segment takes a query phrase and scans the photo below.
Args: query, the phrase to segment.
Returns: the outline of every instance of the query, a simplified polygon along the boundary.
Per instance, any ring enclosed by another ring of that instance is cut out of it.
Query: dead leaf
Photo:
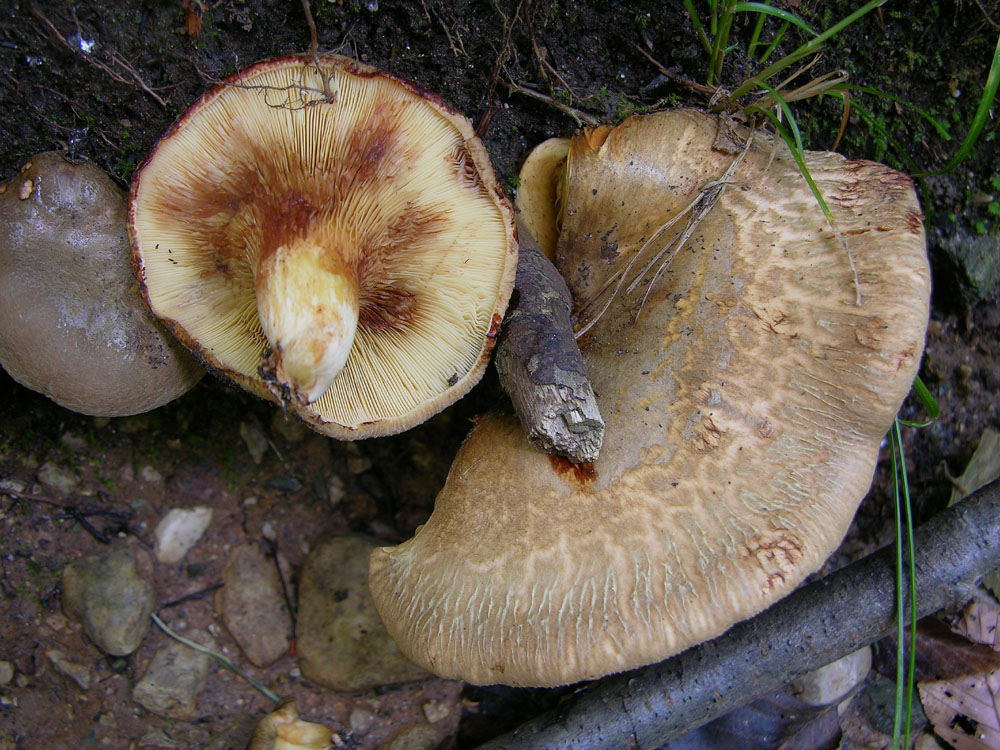
[[[987,674],[963,680],[925,682],[918,685],[924,709],[939,736],[959,750],[987,750],[1000,748],[1000,671],[994,670]]]
[[[978,642],[972,642],[965,633],[956,633],[948,625],[933,616],[918,621],[914,678],[918,682],[940,680],[950,680],[983,674],[991,670],[1000,669],[1000,656],[993,649]],[[883,674],[894,679],[896,662],[896,638],[891,634],[875,645],[875,668]],[[906,658],[908,662],[909,639],[908,637]]]
[[[981,487],[1000,477],[1000,433],[988,428],[982,434],[978,445],[964,472],[957,479],[952,478],[953,486],[949,505],[952,505]]]
[[[988,428],[982,434],[978,445],[963,474],[957,478],[949,477],[954,485],[949,503],[951,505],[983,486],[1000,477],[1000,433]],[[1000,571],[994,571],[983,577],[983,585],[1000,600]]]
[[[962,618],[956,626],[956,631],[977,643],[987,645],[995,651],[1000,651],[1000,644],[997,637],[997,629],[1000,622],[1000,607],[994,602],[973,600],[963,611]]]

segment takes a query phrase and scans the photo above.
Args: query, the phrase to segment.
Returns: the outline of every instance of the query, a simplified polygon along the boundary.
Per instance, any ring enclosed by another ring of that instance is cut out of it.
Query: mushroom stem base
[[[302,242],[277,248],[260,262],[255,283],[258,314],[262,329],[272,348],[261,367],[262,375],[271,379],[294,399],[311,404],[326,392],[346,363],[352,347],[359,320],[359,293],[355,274],[343,261],[340,254],[312,243]]]

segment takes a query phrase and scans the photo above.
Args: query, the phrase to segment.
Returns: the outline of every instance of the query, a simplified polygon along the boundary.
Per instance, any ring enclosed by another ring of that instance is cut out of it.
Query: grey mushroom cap
[[[33,157],[17,174],[0,186],[0,364],[19,383],[76,412],[98,416],[123,416],[151,410],[180,396],[198,382],[204,371],[182,346],[153,318],[140,294],[131,261],[125,193],[92,162],[72,163],[56,152],[49,152]]]

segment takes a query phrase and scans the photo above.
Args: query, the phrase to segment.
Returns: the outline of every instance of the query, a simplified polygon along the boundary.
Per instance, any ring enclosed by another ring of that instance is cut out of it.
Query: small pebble
[[[154,532],[156,543],[156,556],[159,561],[165,563],[175,563],[180,561],[202,536],[211,522],[213,513],[211,507],[199,506],[188,509],[175,508],[170,510],[159,523]]]
[[[448,717],[450,713],[450,708],[448,704],[442,701],[429,701],[421,706],[428,722],[433,724]]]
[[[0,492],[12,492],[16,494],[21,494],[26,492],[27,484],[23,481],[11,479],[0,479]]]
[[[288,652],[293,635],[292,619],[284,597],[281,580],[275,563],[254,542],[236,546],[230,554],[222,573],[223,586],[216,595],[216,607],[224,624],[251,662],[259,667],[266,667]]]
[[[871,648],[867,646],[831,663],[800,676],[791,682],[791,686],[796,697],[812,706],[825,706],[838,702],[854,689],[854,687],[866,678],[871,668],[872,662]]]
[[[372,540],[354,536],[326,538],[317,543],[303,565],[299,587],[296,652],[304,677],[334,690],[357,691],[380,685],[404,682],[425,677],[427,673],[407,660],[389,636],[372,602],[367,581],[368,558],[376,543]]]
[[[239,426],[239,433],[247,448],[255,465],[260,465],[269,448],[268,438],[260,426],[253,422],[241,422]]]
[[[13,680],[15,672],[13,664],[9,661],[4,660],[0,662],[0,686],[9,684]]]
[[[80,480],[74,472],[50,462],[46,462],[38,469],[37,476],[39,482],[46,487],[64,493],[71,493],[79,484]]]
[[[151,465],[143,465],[139,472],[139,479],[145,482],[152,483],[159,483],[163,481],[163,477],[161,473]]]
[[[263,486],[267,489],[276,490],[284,492],[293,493],[299,491],[302,487],[302,482],[296,477],[292,475],[284,475],[271,478],[265,481]]]
[[[176,641],[171,641],[158,649],[142,679],[137,683],[133,691],[133,699],[147,710],[164,717],[178,719],[190,719],[196,716],[197,698],[204,686],[212,661],[210,656]],[[184,634],[186,638],[217,652],[216,643],[206,631],[192,630]]]
[[[106,552],[72,562],[63,569],[61,580],[63,608],[67,615],[81,622],[88,635],[103,652],[120,656],[130,654],[137,648],[148,629],[155,602],[151,583],[138,572],[135,555],[127,545],[120,545]]]
[[[330,504],[335,507],[342,501],[345,496],[345,484],[343,479],[339,475],[333,474],[327,480],[327,491]]]
[[[441,731],[427,724],[418,724],[406,728],[396,733],[390,742],[383,746],[384,750],[436,750],[444,738]]]
[[[64,447],[71,451],[78,453],[84,452],[87,447],[85,440],[73,433],[67,432],[60,437],[60,441]]]
[[[349,725],[353,733],[364,733],[369,729],[375,720],[375,714],[369,709],[363,706],[360,706],[353,709],[349,717]]]
[[[68,660],[63,652],[57,649],[52,648],[45,651],[45,656],[57,671],[71,678],[81,689],[85,690],[89,689],[91,681],[91,677],[89,669],[85,666]]]
[[[278,434],[288,442],[293,444],[300,443],[313,433],[302,421],[290,417],[277,410],[275,410],[271,423],[271,429]]]

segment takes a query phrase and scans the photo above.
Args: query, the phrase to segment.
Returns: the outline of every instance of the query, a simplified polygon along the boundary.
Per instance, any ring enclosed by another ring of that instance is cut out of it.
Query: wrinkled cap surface
[[[729,168],[738,154],[712,150],[718,130],[715,118],[690,109],[639,117],[574,138],[569,151],[567,199],[556,255],[586,324],[612,295],[604,313],[580,340],[607,429],[602,452],[593,466],[574,466],[531,449],[513,416],[493,414],[478,423],[458,454],[428,522],[407,543],[374,551],[370,562],[371,593],[390,632],[410,658],[439,674],[479,683],[555,686],[652,663],[716,635],[767,607],[817,569],[841,540],[871,481],[880,443],[917,371],[928,314],[929,276],[920,211],[910,179],[883,165],[810,152],[805,159],[849,246],[863,300],[858,307],[850,263],[786,148],[758,135],[720,198],[666,265],[639,270],[686,227],[682,218],[649,247],[646,242]],[[615,293],[616,279],[627,268],[626,281]]]
[[[512,287],[517,252],[511,212],[497,184],[487,155],[466,119],[451,111],[441,100],[404,81],[338,56],[321,61],[333,97],[326,99],[323,80],[311,58],[287,58],[265,61],[235,75],[194,104],[158,144],[134,179],[130,217],[137,263],[151,309],[213,370],[262,397],[281,402],[316,429],[344,439],[395,433],[422,421],[468,391],[481,377]],[[267,379],[270,360],[283,353],[266,338],[257,312],[294,319],[304,303],[329,313],[322,289],[273,295],[265,306],[255,297],[264,269],[279,249],[305,244],[316,261],[316,277],[335,272],[353,299],[338,307],[337,316],[355,312],[357,330],[347,325],[349,354],[328,390],[288,396]]]
[[[100,168],[89,162],[71,163],[54,151],[34,156],[18,173],[0,186],[0,363],[15,380],[75,412],[98,416],[124,416],[152,410],[187,392],[205,373],[182,346],[152,317],[142,298],[131,266],[131,249],[127,233],[126,199],[121,189]]]

